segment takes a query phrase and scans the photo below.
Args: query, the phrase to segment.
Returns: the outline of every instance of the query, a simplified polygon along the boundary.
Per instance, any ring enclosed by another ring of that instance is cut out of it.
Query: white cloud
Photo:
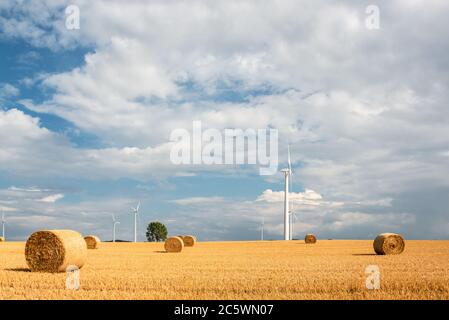
[[[224,197],[189,197],[191,198],[187,198],[172,200],[172,202],[177,204],[180,205],[186,206],[197,205],[208,205],[206,204],[214,205],[218,203],[220,203],[224,201]]]
[[[19,89],[12,85],[8,83],[4,83],[0,84],[0,98],[12,98],[18,96],[20,91],[19,90]]]
[[[322,195],[310,189],[306,188],[304,192],[289,192],[289,202],[292,209],[294,205],[296,210],[300,210],[304,208],[316,206],[322,207],[333,208],[344,206],[346,202],[340,201],[327,201],[323,199]],[[273,191],[270,189],[266,189],[255,201],[262,201],[270,203],[284,203],[284,191]]]
[[[324,230],[337,231],[344,229],[359,227],[375,226],[378,228],[384,228],[382,229],[391,231],[398,230],[415,222],[415,218],[413,215],[405,213],[385,213],[377,214],[361,212],[342,212],[337,215],[334,220],[328,225],[324,225]]]
[[[39,188],[35,187],[22,188],[13,186],[12,186],[8,188],[8,190],[20,192],[36,192],[49,191],[47,190],[43,190]]]
[[[354,204],[370,206],[391,207],[392,205],[393,199],[391,198],[385,198],[381,199],[377,199],[360,201],[359,201]]]
[[[69,177],[81,177],[94,179],[105,178],[116,178],[133,176],[137,178],[148,178],[148,174],[155,177],[165,174],[164,168],[170,167],[169,156],[170,144],[164,144],[154,148],[148,147],[143,149],[126,147],[122,148],[82,149],[73,147],[65,136],[52,132],[40,126],[39,119],[31,117],[16,109],[5,111],[0,110],[0,140],[2,144],[0,151],[0,164],[11,171],[29,176],[47,176],[55,175]],[[32,189],[18,191],[33,191]]]
[[[0,203],[4,203],[8,205],[15,210],[24,203],[29,202],[31,206],[36,204],[32,202],[50,203],[54,203],[64,197],[64,194],[60,193],[55,190],[43,188],[36,186],[26,187],[19,187],[11,186],[5,189],[0,189]]]
[[[65,197],[64,196],[63,194],[53,194],[55,195],[50,195],[42,198],[36,201],[48,203],[54,203],[59,200]]]
[[[0,211],[3,212],[13,212],[18,210],[16,209],[11,207],[0,205]]]
[[[319,205],[323,198],[320,194],[310,189],[306,189],[304,192],[300,192],[296,193],[294,192],[289,192],[289,200],[292,202],[296,202],[306,204],[315,205]],[[270,189],[266,189],[262,194],[262,195],[257,198],[257,201],[276,202],[284,202],[284,191],[273,191]]]

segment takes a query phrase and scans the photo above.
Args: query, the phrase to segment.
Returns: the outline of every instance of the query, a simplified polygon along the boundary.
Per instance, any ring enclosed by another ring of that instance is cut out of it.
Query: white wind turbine
[[[120,222],[116,220],[115,216],[116,215],[112,214],[113,230],[113,242],[117,241],[116,240],[116,225],[119,224],[120,224]]]
[[[132,207],[131,206],[132,212],[133,214],[134,212],[134,242],[137,242],[137,217],[140,206],[140,201],[139,201],[136,208]]]
[[[289,218],[290,230],[290,240],[293,240],[293,230],[294,220],[298,220],[297,219],[296,213],[293,210],[293,206],[290,202],[289,208],[289,212],[290,214]],[[292,183],[293,170],[292,169],[291,162],[290,149],[290,145],[288,145],[288,168],[290,172],[289,187],[290,192],[294,191],[293,190]]]
[[[285,178],[284,193],[284,240],[290,240],[291,236],[290,235],[290,220],[289,199],[289,182],[291,175],[291,170],[290,151],[289,144],[288,147],[288,168],[280,170],[284,173]]]
[[[264,238],[264,217],[262,217],[261,230],[261,239],[263,242]]]

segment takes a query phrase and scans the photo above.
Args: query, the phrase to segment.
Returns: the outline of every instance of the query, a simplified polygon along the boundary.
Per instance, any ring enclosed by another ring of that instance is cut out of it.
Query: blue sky
[[[65,26],[67,2],[40,1],[3,1],[0,8],[0,207],[7,215],[7,239],[23,240],[34,230],[44,228],[71,228],[107,239],[111,237],[111,214],[116,214],[121,222],[118,238],[132,239],[130,207],[142,201],[139,238],[143,241],[145,224],[155,219],[167,224],[171,234],[192,233],[204,240],[240,240],[259,239],[261,218],[265,219],[265,238],[278,239],[282,237],[282,173],[261,177],[257,166],[209,166],[205,165],[175,166],[170,161],[170,133],[179,128],[191,130],[193,121],[200,120],[205,128],[279,129],[279,169],[285,166],[287,142],[291,145],[294,167],[292,205],[297,217],[294,233],[297,238],[311,231],[323,238],[371,238],[380,232],[401,232],[407,238],[449,238],[449,218],[447,196],[449,189],[449,127],[447,61],[448,42],[437,30],[447,30],[448,5],[444,1],[380,2],[380,30],[371,30],[365,26],[366,8],[348,1],[270,2],[260,7],[254,1],[209,3],[195,1],[188,5],[180,1],[136,1],[128,5],[120,1],[73,1],[80,9],[80,30],[68,30]]]

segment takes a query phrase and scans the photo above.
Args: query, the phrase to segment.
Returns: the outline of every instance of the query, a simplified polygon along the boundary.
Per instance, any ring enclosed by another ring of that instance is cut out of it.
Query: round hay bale
[[[189,235],[185,235],[187,236],[183,236],[182,239],[184,243],[184,246],[189,247],[193,247],[197,241],[195,236]]]
[[[101,242],[101,241],[97,236],[91,235],[87,235],[89,236],[85,236],[84,239],[86,243],[87,249],[98,249]]]
[[[34,232],[27,240],[25,248],[25,253],[26,261],[32,272],[65,272],[68,266],[76,266],[80,269],[84,264],[86,259],[87,253],[86,243],[83,238],[78,232],[70,230],[46,230]]]
[[[181,238],[183,241],[185,247],[190,247],[194,246],[197,241],[196,237],[192,235],[178,235],[177,237]]]
[[[317,239],[315,235],[313,234],[306,234],[305,239],[305,243],[308,244],[313,244],[317,242]]]
[[[405,243],[404,239],[401,235],[393,233],[383,233],[378,235],[375,239],[373,243],[374,250],[378,255],[382,255],[399,254],[403,252],[405,247]]]
[[[0,236],[0,242],[5,242],[5,238]]]
[[[183,242],[182,238],[178,237],[169,237],[165,242],[164,247],[167,252],[181,252],[184,246],[184,242]]]

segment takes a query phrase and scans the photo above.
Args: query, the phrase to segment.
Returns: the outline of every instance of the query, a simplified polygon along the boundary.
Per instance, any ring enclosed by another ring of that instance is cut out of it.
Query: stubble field
[[[88,250],[88,260],[80,272],[80,290],[66,290],[66,274],[30,273],[24,260],[24,242],[12,242],[0,243],[0,299],[449,299],[449,241],[407,241],[404,253],[397,256],[374,256],[372,241],[358,240],[324,240],[308,246],[302,241],[212,242],[200,242],[195,247],[187,248],[181,253],[164,253],[163,243],[102,243],[100,250]],[[381,273],[381,288],[377,290],[368,290],[365,285],[365,268],[369,265],[378,265]]]

